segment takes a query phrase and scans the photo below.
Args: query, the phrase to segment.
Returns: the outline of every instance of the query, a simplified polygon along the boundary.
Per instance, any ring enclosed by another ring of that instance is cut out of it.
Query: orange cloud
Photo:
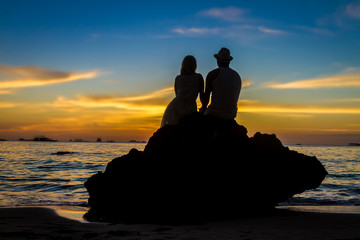
[[[74,108],[72,107],[93,108],[114,108],[129,112],[141,112],[145,114],[155,115],[162,114],[166,106],[169,102],[174,91],[172,87],[170,88],[166,88],[142,95],[133,96],[125,97],[117,97],[105,95],[101,96],[90,96],[76,95],[74,100],[67,99],[61,96],[53,103],[50,105],[57,107]]]
[[[251,85],[252,83],[249,78],[245,78],[243,79],[242,80],[242,87],[246,87]]]
[[[0,65],[0,93],[9,93],[9,89],[22,88],[48,85],[68,82],[80,80],[85,79],[89,79],[98,76],[98,72],[94,70],[89,72],[81,73],[69,72],[65,72],[45,69],[37,67],[29,66],[21,66],[23,67],[14,66]]]
[[[310,89],[327,88],[350,87],[359,87],[360,85],[360,73],[356,73],[358,74],[346,74],[315,78],[311,79],[300,80],[286,83],[269,83],[265,85],[265,86],[269,88],[280,89]]]
[[[17,106],[19,104],[14,103],[0,102],[0,108],[12,108]]]
[[[149,93],[141,95],[124,97],[116,97],[108,95],[98,96],[90,96],[76,95],[74,99],[68,99],[62,96],[58,97],[56,101],[50,104],[51,106],[67,108],[71,109],[79,107],[82,108],[115,108],[124,112],[137,114],[142,113],[148,115],[161,116],[165,108],[170,101],[172,96],[174,95],[172,87],[162,89]],[[360,109],[355,107],[342,107],[320,106],[310,106],[302,105],[294,106],[279,104],[274,105],[264,104],[255,100],[240,99],[238,103],[238,112],[261,113],[285,113],[294,116],[298,115],[304,117],[305,115],[309,118],[309,114],[360,114]]]
[[[340,102],[360,102],[360,98],[349,98],[347,99],[330,99],[326,100],[328,101],[331,100],[329,101]]]
[[[11,94],[12,92],[13,91],[7,90],[0,90],[0,94]]]
[[[238,112],[262,113],[281,113],[304,114],[360,114],[360,109],[358,108],[344,107],[334,107],[312,106],[269,106],[265,105],[249,106],[245,106],[239,105],[238,108]]]

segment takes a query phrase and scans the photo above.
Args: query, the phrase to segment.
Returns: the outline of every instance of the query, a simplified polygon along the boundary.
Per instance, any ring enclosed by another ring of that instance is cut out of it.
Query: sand
[[[0,208],[0,239],[127,239],[125,240],[146,239],[152,240],[161,239],[180,239],[184,240],[207,239],[245,239],[249,240],[266,239],[302,239],[351,240],[360,239],[360,214],[327,213],[290,211],[282,209],[273,216],[251,217],[222,221],[192,224],[174,225],[132,224],[87,223],[83,221],[79,221],[75,220],[83,210],[66,207],[64,208],[58,207],[57,210],[62,216],[73,216],[74,219],[65,218],[57,214],[55,210],[51,208],[39,207],[28,207],[24,208]]]

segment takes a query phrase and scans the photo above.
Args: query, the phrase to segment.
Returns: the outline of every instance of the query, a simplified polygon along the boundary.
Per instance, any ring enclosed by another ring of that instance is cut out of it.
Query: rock
[[[90,210],[85,216],[88,220],[95,220],[131,222],[161,222],[195,219],[213,219],[239,216],[273,208],[277,204],[296,194],[319,186],[327,174],[326,170],[316,157],[307,156],[290,150],[282,145],[281,141],[274,135],[256,133],[253,137],[249,138],[245,127],[237,124],[235,120],[222,120],[214,117],[194,114],[183,118],[177,126],[171,126],[167,125],[157,130],[150,139],[144,150],[140,151],[133,149],[126,155],[116,158],[109,163],[104,172],[100,172],[90,177],[85,184],[90,196],[89,200]]]

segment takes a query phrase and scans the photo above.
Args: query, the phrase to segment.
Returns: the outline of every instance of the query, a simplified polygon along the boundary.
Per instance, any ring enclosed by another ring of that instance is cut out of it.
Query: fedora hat
[[[217,54],[214,54],[214,57],[218,60],[224,62],[230,62],[233,58],[230,54],[230,50],[226,48],[221,48]]]

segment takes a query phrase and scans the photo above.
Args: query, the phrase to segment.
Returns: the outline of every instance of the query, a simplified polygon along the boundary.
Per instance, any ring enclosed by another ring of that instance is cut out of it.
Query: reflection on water
[[[83,184],[90,176],[99,171],[104,171],[107,163],[114,158],[128,153],[132,147],[142,151],[146,144],[142,143],[102,143],[80,142],[34,142],[9,141],[0,143],[0,206],[69,205],[81,205],[87,202],[88,195]],[[281,205],[360,205],[360,147],[340,146],[287,146],[291,149],[308,155],[315,156],[324,164],[329,174],[320,188],[297,195]]]
[[[143,150],[146,144],[140,143],[88,143],[82,142],[78,143],[70,142],[8,142],[0,142],[0,206],[29,205],[52,205],[57,204],[76,205],[86,203],[88,196],[83,184],[91,175],[99,171],[103,171],[109,161],[116,157],[126,154],[132,148]],[[68,152],[65,154],[56,154],[60,152]]]

